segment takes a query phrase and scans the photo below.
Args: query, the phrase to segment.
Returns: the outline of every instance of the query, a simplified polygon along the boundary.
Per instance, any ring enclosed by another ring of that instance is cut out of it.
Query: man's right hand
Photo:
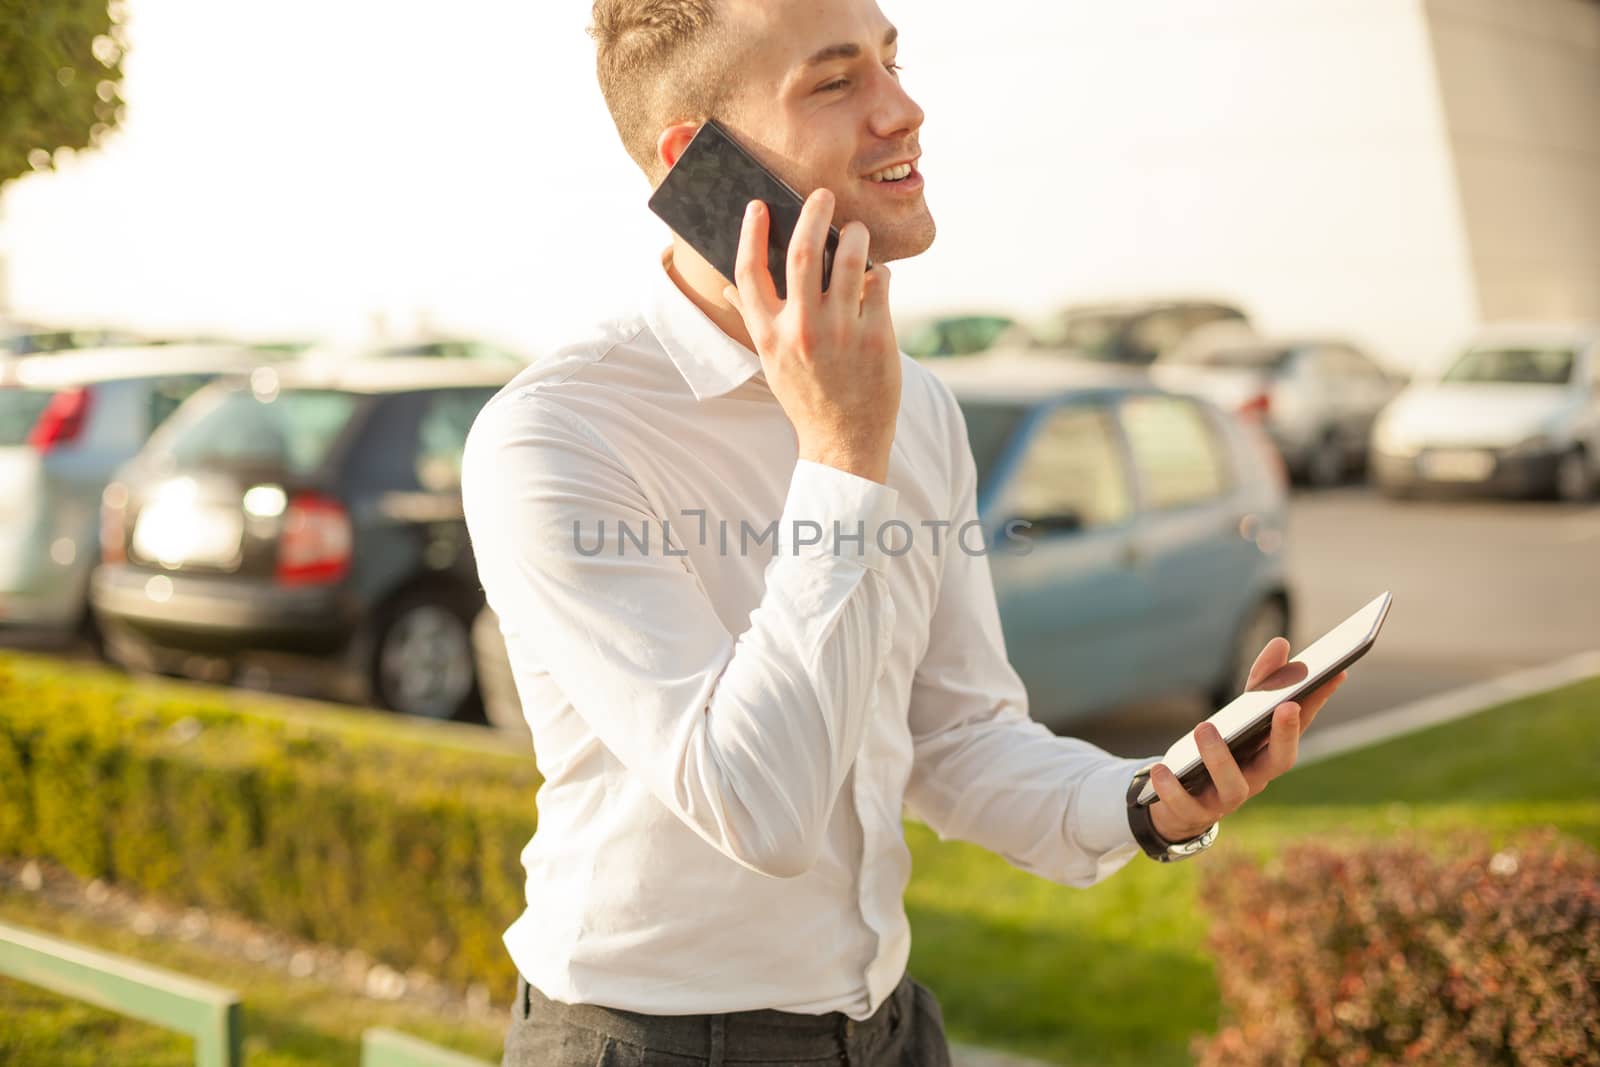
[[[767,383],[796,431],[800,457],[883,483],[886,479],[901,394],[900,357],[888,307],[889,271],[881,264],[867,270],[869,235],[864,223],[852,221],[841,229],[827,293],[822,292],[822,260],[835,201],[830,191],[820,188],[807,199],[787,250],[787,300],[779,300],[767,263],[769,211],[757,200],[746,208],[735,272],[737,286],[725,287],[724,296],[742,316],[762,363]]]

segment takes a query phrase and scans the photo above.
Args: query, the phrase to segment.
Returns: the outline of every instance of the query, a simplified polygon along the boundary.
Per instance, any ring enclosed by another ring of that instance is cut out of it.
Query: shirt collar
[[[665,268],[671,253],[670,247],[661,254],[658,269],[652,270],[644,307],[646,319],[654,335],[698,400],[703,401],[726,394],[754,376],[763,374],[760,356],[723,332],[673,281]]]

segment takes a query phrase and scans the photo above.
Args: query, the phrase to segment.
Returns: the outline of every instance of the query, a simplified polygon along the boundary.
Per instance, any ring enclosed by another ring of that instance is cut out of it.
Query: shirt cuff
[[[1090,773],[1082,782],[1075,801],[1068,813],[1068,832],[1070,839],[1087,853],[1102,854],[1137,844],[1129,821],[1126,798],[1127,789],[1136,771],[1151,761],[1138,759],[1117,759]]]
[[[898,502],[898,491],[880,483],[815,461],[799,458],[792,477],[778,535],[781,555],[853,559],[870,569],[882,572],[889,557],[902,555],[910,549],[911,531],[903,522],[890,525],[895,516]]]

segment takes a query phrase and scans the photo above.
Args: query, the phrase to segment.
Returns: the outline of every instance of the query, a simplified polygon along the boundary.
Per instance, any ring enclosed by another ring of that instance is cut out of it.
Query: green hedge
[[[531,755],[447,725],[404,722],[380,715],[178,684],[134,680],[100,669],[8,654],[0,657],[0,854],[53,860],[85,878],[104,878],[178,902],[234,912],[313,940],[355,948],[395,967],[419,966],[453,983],[486,982],[499,996],[508,995],[516,975],[499,938],[524,904],[520,851],[533,833],[538,775]]]

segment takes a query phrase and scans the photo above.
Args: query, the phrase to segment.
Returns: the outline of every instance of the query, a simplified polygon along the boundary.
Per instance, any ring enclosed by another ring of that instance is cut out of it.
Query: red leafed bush
[[[1220,1033],[1197,1041],[1197,1059],[1208,1067],[1266,1065],[1600,1065],[1600,853],[1542,833],[1498,850],[1472,839],[1443,850],[1399,842],[1346,851],[1311,845],[1293,848],[1265,869],[1243,860],[1214,872],[1203,885],[1203,899],[1216,920],[1210,940],[1216,957],[1225,1016]]]

